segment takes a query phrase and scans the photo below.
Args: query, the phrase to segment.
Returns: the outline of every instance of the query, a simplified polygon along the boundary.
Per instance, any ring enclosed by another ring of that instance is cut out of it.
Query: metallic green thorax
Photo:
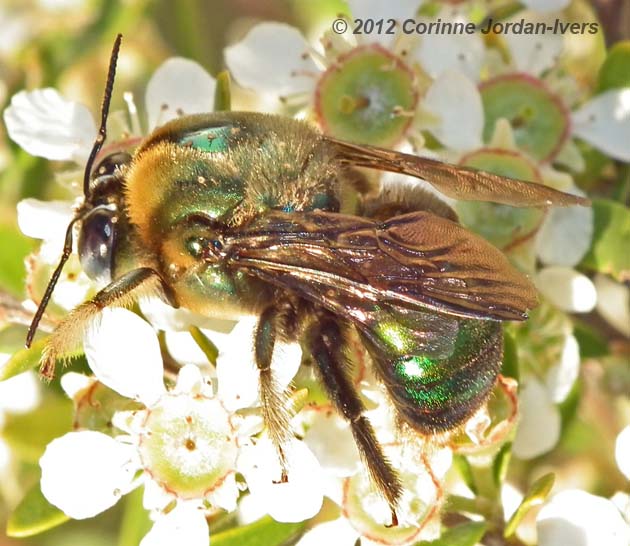
[[[222,314],[249,308],[247,301],[262,296],[258,283],[223,264],[205,260],[203,249],[213,234],[236,228],[273,209],[294,212],[318,209],[334,211],[339,207],[338,169],[328,147],[322,144],[320,135],[306,123],[263,114],[230,112],[188,116],[168,123],[154,132],[139,148],[127,176],[126,195],[131,221],[137,228],[142,244],[162,260],[157,266],[175,287],[180,304],[203,313]]]
[[[413,332],[400,325],[388,332],[386,328],[379,331],[377,336],[365,340],[381,376],[402,417],[412,426],[425,433],[452,429],[466,419],[486,397],[495,382],[502,360],[502,327],[499,322],[464,319],[456,319],[457,328],[449,355],[433,356],[412,342]]]

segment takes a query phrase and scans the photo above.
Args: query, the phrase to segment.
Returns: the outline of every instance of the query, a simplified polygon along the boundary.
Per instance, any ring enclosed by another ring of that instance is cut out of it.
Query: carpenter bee
[[[290,433],[286,394],[279,391],[270,366],[275,340],[299,341],[308,348],[320,378],[334,405],[348,422],[373,483],[390,504],[393,519],[402,492],[400,480],[387,459],[364,412],[365,408],[349,377],[344,348],[351,331],[357,332],[400,420],[422,435],[430,435],[457,428],[485,402],[500,370],[503,351],[502,320],[524,320],[537,299],[535,287],[496,248],[458,224],[456,214],[440,200],[418,188],[369,194],[357,180],[357,167],[402,173],[427,180],[447,196],[520,206],[583,205],[586,200],[550,188],[385,149],[344,142],[321,133],[306,122],[263,113],[227,112],[183,116],[162,126],[141,142],[133,154],[121,151],[96,160],[106,136],[106,124],[121,36],[114,45],[102,109],[102,124],[84,172],[84,199],[67,229],[63,256],[49,283],[26,339],[29,346],[66,260],[71,255],[74,226],[79,225],[78,251],[82,265],[89,276],[110,281],[95,297],[74,309],[51,335],[42,357],[42,375],[51,378],[57,361],[75,349],[87,327],[104,307],[127,305],[141,294],[158,294],[174,307],[183,307],[208,316],[228,317],[255,313],[259,318],[252,349],[259,372],[260,398],[264,420],[285,469],[283,447]],[[359,196],[350,215],[344,200],[349,187]]]

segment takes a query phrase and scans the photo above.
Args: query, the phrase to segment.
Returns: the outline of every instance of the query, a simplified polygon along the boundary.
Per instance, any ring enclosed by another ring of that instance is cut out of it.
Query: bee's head
[[[79,240],[79,254],[82,265],[88,275],[92,278],[107,278],[111,276],[116,246],[117,223],[122,209],[120,201],[124,167],[132,159],[128,154],[120,152],[106,156],[93,170],[95,161],[106,139],[106,127],[114,80],[118,55],[122,38],[120,34],[116,37],[111,55],[106,86],[101,111],[101,125],[85,167],[83,185],[84,200],[66,230],[63,253],[59,263],[54,271],[27,333],[26,348],[30,347],[40,321],[65,264],[72,252],[74,226],[78,221],[81,225]]]
[[[124,173],[132,158],[128,152],[117,152],[106,156],[93,171],[90,182],[89,195],[84,204],[78,212],[78,218],[81,222],[78,241],[78,253],[83,270],[91,279],[110,281],[114,270],[114,263],[120,231],[120,215],[124,207],[122,202],[123,196]]]

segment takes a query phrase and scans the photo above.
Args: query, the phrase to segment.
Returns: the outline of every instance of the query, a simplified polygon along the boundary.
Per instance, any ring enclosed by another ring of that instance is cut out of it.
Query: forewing
[[[515,206],[548,206],[589,205],[589,200],[582,197],[561,192],[540,184],[513,179],[474,169],[461,167],[431,159],[366,145],[353,144],[327,137],[322,137],[325,142],[335,150],[337,159],[342,163],[385,171],[397,172],[424,179],[444,194],[455,199],[487,201]]]
[[[431,310],[462,317],[501,320],[524,320],[527,310],[537,305],[536,290],[526,277],[514,269],[502,253],[487,242],[455,223],[427,212],[412,213],[381,223],[365,218],[325,212],[299,213],[273,212],[259,218],[255,223],[238,231],[226,240],[229,260],[235,266],[275,284],[289,288],[317,302],[339,302],[338,308],[357,308],[357,316],[374,306],[386,307],[390,313],[400,309]]]

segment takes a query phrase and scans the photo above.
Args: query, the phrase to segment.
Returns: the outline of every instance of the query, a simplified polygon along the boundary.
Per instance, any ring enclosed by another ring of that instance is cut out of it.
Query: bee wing
[[[502,253],[484,240],[455,223],[427,212],[415,212],[380,222],[365,218],[325,212],[299,213],[271,212],[226,240],[228,261],[237,267],[277,285],[293,290],[337,312],[341,312],[356,321],[369,310],[370,316],[366,320],[378,320],[376,309],[385,306],[392,312],[402,314],[409,310],[424,311],[431,310],[460,317],[500,320],[524,320],[527,316],[526,311],[537,304],[537,293],[530,281],[513,267]]]
[[[322,137],[325,142],[334,149],[338,160],[343,163],[385,171],[397,172],[424,179],[445,195],[457,199],[487,201],[515,206],[550,206],[588,205],[591,201],[582,197],[561,192],[540,184],[518,180],[474,169],[457,166],[431,159],[366,145],[353,144],[327,137]]]

